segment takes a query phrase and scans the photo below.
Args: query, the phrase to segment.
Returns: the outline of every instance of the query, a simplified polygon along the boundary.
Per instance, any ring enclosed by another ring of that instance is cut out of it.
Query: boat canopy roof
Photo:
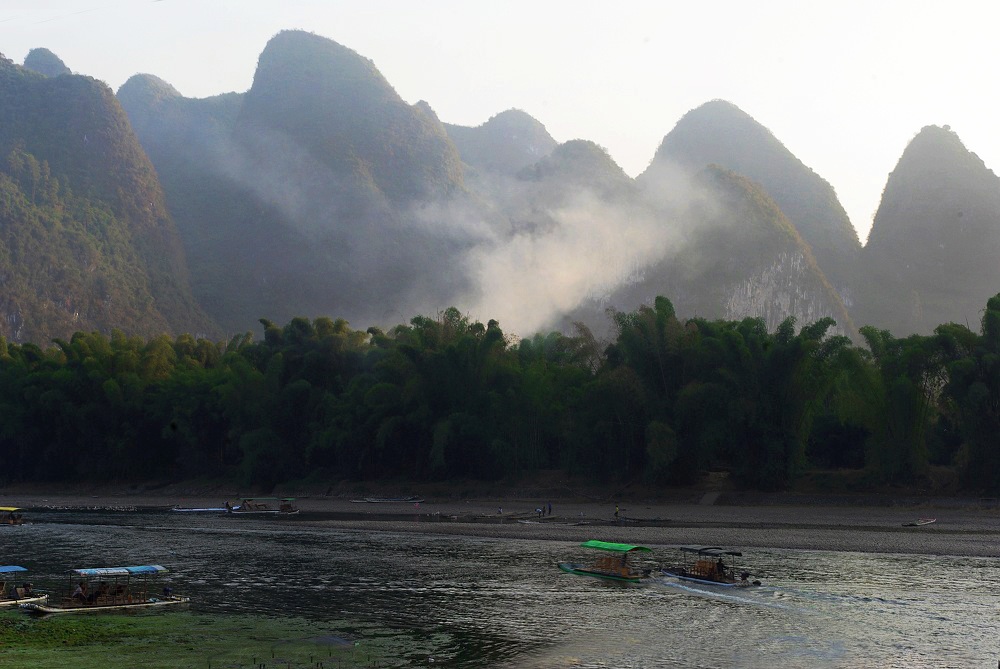
[[[0,573],[4,573],[23,572],[28,570],[20,566],[11,565],[9,566],[0,566]]]
[[[145,574],[158,573],[167,571],[165,567],[158,565],[145,565],[141,566],[114,567],[106,568],[99,568],[77,569],[71,570],[75,573],[82,576],[105,576]]]
[[[679,550],[686,552],[695,553],[706,556],[715,557],[721,557],[726,555],[739,557],[742,556],[742,552],[731,550],[727,550],[720,547],[708,546],[691,545],[689,546],[681,546]]]
[[[617,552],[625,552],[638,551],[651,552],[651,548],[627,544],[606,542],[595,540],[590,540],[581,544],[582,547]]]
[[[4,506],[0,506],[0,512],[12,512],[19,511],[22,509],[18,507]]]

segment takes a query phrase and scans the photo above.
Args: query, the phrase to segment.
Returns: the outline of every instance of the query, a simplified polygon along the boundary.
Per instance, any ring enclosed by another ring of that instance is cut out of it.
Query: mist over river
[[[393,659],[397,667],[606,667],[929,668],[995,667],[999,655],[1000,562],[997,558],[765,549],[746,550],[739,562],[765,584],[757,589],[720,589],[686,586],[667,578],[628,588],[559,572],[557,562],[588,558],[577,542],[328,529],[295,517],[258,518],[160,512],[33,511],[23,527],[0,527],[0,563],[25,565],[36,587],[64,588],[71,568],[160,563],[169,569],[165,584],[192,598],[191,610],[202,613],[262,613],[273,616],[357,622],[364,630],[411,639],[404,656]],[[672,563],[678,551],[666,543],[652,546],[650,566]],[[593,538],[582,527],[579,542]]]

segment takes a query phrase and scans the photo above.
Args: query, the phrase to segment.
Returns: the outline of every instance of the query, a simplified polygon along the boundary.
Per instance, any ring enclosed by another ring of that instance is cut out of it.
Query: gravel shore
[[[308,496],[295,499],[300,513],[281,522],[371,532],[410,532],[502,538],[523,538],[575,542],[596,539],[661,547],[688,544],[707,544],[738,548],[770,548],[993,557],[1000,556],[1000,510],[993,500],[908,500],[902,504],[832,504],[826,499],[811,505],[793,497],[790,503],[761,503],[760,499],[733,498],[709,494],[696,501],[617,502],[619,519],[615,519],[616,503],[574,499],[487,498],[483,499],[430,499],[420,502],[362,502],[339,496]],[[121,510],[220,507],[227,498],[194,495],[116,494],[112,495],[22,494],[0,490],[0,505],[24,507],[27,521],[32,509],[96,509]],[[919,518],[935,518],[935,523],[917,527],[905,526]],[[232,495],[228,500],[238,504],[240,498]]]

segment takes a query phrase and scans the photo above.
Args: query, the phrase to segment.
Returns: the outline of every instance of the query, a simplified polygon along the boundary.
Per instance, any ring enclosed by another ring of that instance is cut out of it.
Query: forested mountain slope
[[[673,231],[674,246],[660,263],[649,268],[635,285],[624,287],[609,300],[613,304],[636,302],[649,304],[656,294],[670,294],[679,315],[729,319],[749,317],[761,318],[772,329],[790,316],[802,324],[832,316],[840,333],[852,334],[856,329],[837,292],[831,287],[804,239],[765,190],[747,178],[718,166],[710,166],[691,178],[672,171],[648,170],[641,182],[644,191],[656,204],[661,224]]]
[[[437,309],[466,284],[462,266],[450,260],[466,242],[453,234],[452,218],[480,206],[464,189],[462,162],[439,121],[426,105],[406,105],[369,60],[330,40],[296,30],[275,35],[261,55],[253,86],[248,92],[201,100],[182,99],[166,84],[148,76],[130,79],[118,92],[167,187],[169,204],[184,237],[197,295],[229,331],[247,330],[262,316],[279,320],[302,314],[340,313],[360,322],[382,322],[416,305]]]
[[[474,127],[445,124],[446,131],[458,150],[463,161],[477,170],[514,176],[521,170],[548,156],[555,148],[557,143],[541,123],[522,110],[510,109],[497,114],[481,125]]]
[[[946,127],[929,126],[922,129],[908,145],[887,182],[863,256],[866,290],[859,301],[859,319],[901,335],[925,333],[940,323],[953,322],[975,326],[980,322],[983,305],[1000,287],[1000,179]]]
[[[687,113],[664,138],[647,172],[652,173],[669,163],[696,172],[711,164],[720,165],[759,183],[775,202],[811,249],[818,265],[847,304],[851,303],[861,246],[856,233],[829,183],[801,162],[766,128],[732,103],[715,99]]]
[[[0,58],[0,188],[3,192],[0,233],[0,269],[6,286],[0,301],[0,333],[12,340],[45,343],[54,337],[67,337],[76,330],[121,328],[133,334],[148,334],[182,330],[206,334],[219,332],[191,296],[184,256],[176,230],[166,210],[161,186],[120,105],[106,85],[88,77],[67,74],[50,78]]]

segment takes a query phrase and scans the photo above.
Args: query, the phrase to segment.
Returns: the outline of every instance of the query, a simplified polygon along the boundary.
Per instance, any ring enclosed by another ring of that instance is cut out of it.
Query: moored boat
[[[599,557],[589,564],[563,562],[558,565],[562,571],[576,575],[592,577],[612,581],[632,583],[637,583],[650,575],[651,569],[641,569],[629,562],[629,555],[644,552],[652,552],[648,547],[625,544],[591,540],[579,545],[584,548],[593,549],[608,553]]]
[[[44,602],[47,598],[46,594],[35,591],[31,583],[24,582],[19,584],[15,575],[28,571],[24,567],[13,565],[0,566],[0,608],[11,607],[24,603]]]
[[[269,497],[265,498],[244,498],[239,505],[234,505],[227,501],[225,505],[224,511],[236,515],[265,514],[297,514],[299,511],[294,505],[295,498],[284,498]]]
[[[100,612],[122,612],[184,605],[190,601],[188,597],[174,595],[171,588],[165,586],[159,595],[151,595],[152,577],[167,571],[162,565],[141,565],[136,566],[77,569],[70,571],[70,587],[58,600],[45,603],[22,603],[20,608],[39,615]]]
[[[727,558],[731,563],[734,558],[743,556],[741,552],[713,546],[697,546],[681,546],[680,549],[688,558],[684,564],[662,569],[662,574],[683,580],[707,585],[727,587],[745,587],[762,585],[759,580],[750,580],[750,572],[736,569],[734,565],[726,564]]]
[[[186,513],[219,513],[228,511],[227,507],[209,507],[199,508],[179,507],[175,506],[170,509],[171,512]]]
[[[917,527],[926,525],[931,524],[936,522],[936,518],[922,517],[914,521],[903,523],[903,527]]]

